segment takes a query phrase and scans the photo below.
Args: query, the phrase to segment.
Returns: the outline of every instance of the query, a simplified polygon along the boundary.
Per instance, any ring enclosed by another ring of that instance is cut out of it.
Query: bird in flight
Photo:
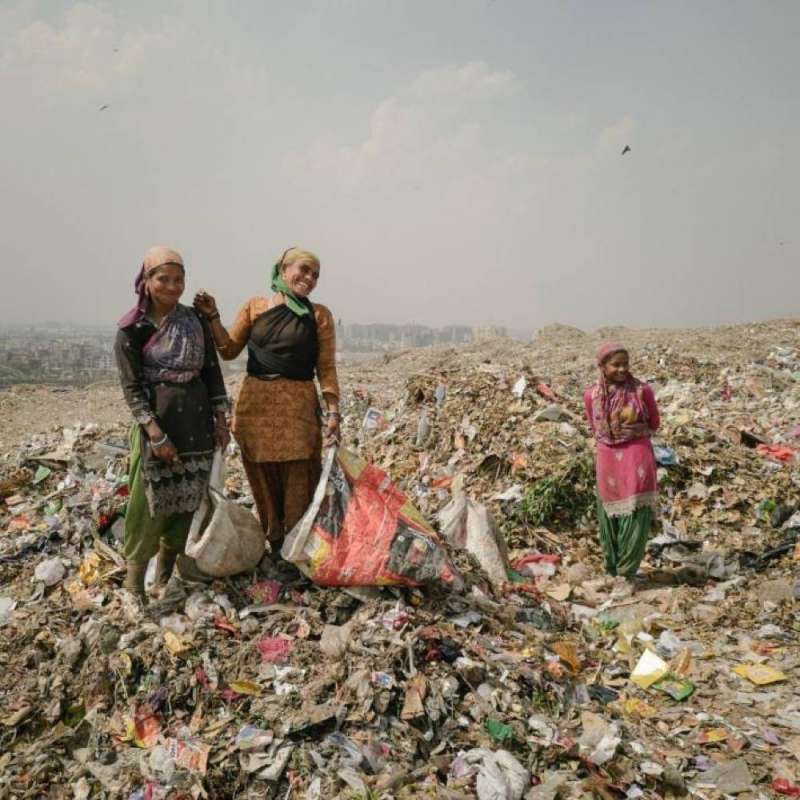
[[[99,109],[99,111],[103,111],[110,107],[109,104],[103,104]]]
[[[621,154],[623,156],[628,153],[632,151],[631,150],[630,146],[626,145]]]

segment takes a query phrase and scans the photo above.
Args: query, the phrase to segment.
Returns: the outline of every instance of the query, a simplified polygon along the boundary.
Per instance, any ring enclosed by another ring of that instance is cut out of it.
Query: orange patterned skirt
[[[266,382],[247,375],[236,399],[232,431],[242,453],[242,459],[266,538],[273,545],[273,553],[279,548],[283,538],[300,519],[310,503],[320,474],[321,426],[316,386],[312,381],[297,381],[281,378]]]
[[[321,424],[316,386],[313,381],[298,381],[281,378],[265,381],[247,375],[243,382],[236,401],[232,429],[233,434],[241,449],[243,458],[250,462],[277,462],[310,459],[319,459],[321,451]]]

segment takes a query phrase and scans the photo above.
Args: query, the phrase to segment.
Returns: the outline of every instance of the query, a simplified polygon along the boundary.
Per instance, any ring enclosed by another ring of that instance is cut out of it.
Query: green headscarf
[[[307,304],[302,302],[289,288],[283,279],[280,270],[282,261],[278,261],[274,266],[272,272],[271,285],[272,291],[284,293],[287,307],[295,314],[301,317],[310,314],[310,310]]]

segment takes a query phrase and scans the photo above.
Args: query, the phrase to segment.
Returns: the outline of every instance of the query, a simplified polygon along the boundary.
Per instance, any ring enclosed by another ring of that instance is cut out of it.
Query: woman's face
[[[161,306],[171,307],[177,304],[185,289],[185,274],[183,268],[176,264],[166,264],[158,267],[155,271],[147,280],[147,287],[150,298]]]
[[[607,380],[613,383],[624,383],[629,374],[629,357],[626,352],[622,351],[612,355],[603,365],[603,373]]]
[[[292,292],[298,297],[305,298],[312,292],[316,285],[319,275],[319,269],[315,266],[301,261],[288,266],[284,266],[281,273],[284,281]]]

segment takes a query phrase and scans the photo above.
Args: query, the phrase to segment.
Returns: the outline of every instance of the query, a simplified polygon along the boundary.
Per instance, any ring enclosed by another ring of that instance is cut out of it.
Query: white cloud
[[[458,67],[447,67],[422,73],[407,87],[382,100],[371,113],[367,122],[365,139],[355,144],[338,144],[328,136],[318,137],[307,145],[286,155],[284,165],[295,181],[307,185],[320,179],[349,192],[358,189],[379,190],[381,182],[398,188],[442,179],[442,188],[471,161],[480,163],[486,155],[482,151],[480,113],[473,104],[463,101],[481,98],[500,97],[515,82],[510,72],[492,72],[486,64],[477,62]],[[444,95],[458,108],[454,114],[452,103],[445,110],[439,101]]]
[[[538,202],[544,192],[560,196],[580,179],[580,174],[611,161],[626,143],[632,143],[637,123],[627,115],[597,132],[593,138],[573,150],[554,155],[544,155],[533,148],[527,151],[495,140],[488,141],[485,132],[497,133],[496,109],[463,101],[511,93],[517,81],[509,71],[493,71],[484,62],[474,62],[461,66],[450,66],[421,73],[405,88],[379,102],[369,116],[364,140],[350,144],[337,143],[327,134],[286,155],[283,162],[291,180],[303,188],[324,183],[327,191],[366,192],[391,187],[392,191],[421,184],[436,187],[439,197],[463,198],[494,197],[496,192]],[[459,102],[456,112],[451,104],[445,109],[436,97],[446,95]],[[504,205],[498,196],[498,207]]]
[[[476,61],[461,65],[450,65],[435,69],[425,71],[416,78],[411,87],[411,94],[416,97],[437,99],[442,98],[481,101],[507,97],[519,90],[521,84],[513,72],[492,70],[485,62]]]
[[[62,91],[77,89],[101,90],[140,70],[155,51],[163,51],[171,45],[171,39],[161,19],[159,29],[149,30],[142,28],[124,32],[114,15],[101,6],[88,3],[79,3],[69,7],[58,22],[34,21],[20,27],[13,33],[1,53],[4,76],[27,80],[33,90]]]

